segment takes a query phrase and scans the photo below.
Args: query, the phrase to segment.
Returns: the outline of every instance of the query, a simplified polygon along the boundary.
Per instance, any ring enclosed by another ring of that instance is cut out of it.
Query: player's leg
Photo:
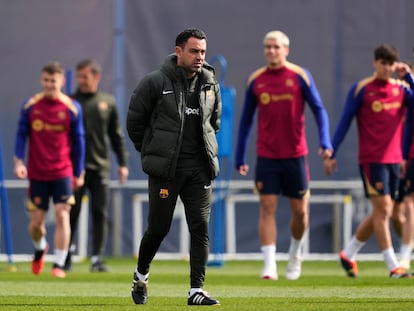
[[[55,256],[54,263],[52,270],[52,275],[56,277],[63,278],[67,275],[63,269],[68,252],[70,241],[70,211],[71,207],[74,203],[74,198],[72,184],[72,178],[67,177],[51,182],[52,187],[51,192],[53,199],[55,211],[55,223],[54,246],[54,252]]]
[[[281,192],[280,185],[280,176],[278,173],[280,170],[280,162],[277,160],[262,158],[258,157],[256,165],[255,187],[260,196],[258,229],[260,244],[261,242],[261,250],[263,254],[264,266],[261,277],[264,279],[277,280],[278,278],[276,258],[276,247],[277,236],[276,215],[278,200],[278,196]]]
[[[370,164],[370,182],[371,186],[370,191],[370,200],[372,204],[372,214],[373,228],[377,241],[379,247],[382,253],[391,277],[406,277],[405,269],[400,267],[392,243],[389,225],[389,221],[391,217],[394,204],[394,198],[398,195],[399,177],[399,165]]]
[[[404,210],[404,216],[405,220],[402,227],[402,231],[400,251],[400,266],[406,269],[410,268],[411,255],[413,247],[414,225],[414,192],[405,197],[404,202],[405,207]]]
[[[405,205],[404,201],[405,191],[405,183],[403,178],[399,178],[399,189],[398,194],[395,199],[392,213],[391,218],[392,225],[398,237],[402,238],[402,231],[403,225],[406,219],[405,218]]]
[[[282,193],[290,198],[291,218],[290,224],[291,234],[288,263],[286,273],[286,278],[290,280],[295,280],[299,278],[301,274],[303,243],[304,234],[308,227],[309,215],[309,197],[310,193],[309,188],[309,178],[310,180],[307,158],[305,157],[283,160],[284,174],[282,185]]]
[[[369,214],[361,221],[356,230],[350,241],[344,247],[341,251],[339,255],[339,260],[348,277],[358,277],[358,267],[355,258],[356,255],[366,242],[372,235],[374,233],[373,224],[373,218],[372,214]],[[370,198],[372,187],[369,180],[368,176],[370,176],[370,167],[369,163],[364,165],[359,165],[360,173],[364,188],[366,198]]]
[[[261,245],[261,250],[263,254],[264,266],[262,274],[262,279],[271,279],[275,280],[278,278],[276,260],[276,252],[277,230],[275,215],[276,213],[278,197],[272,194],[260,194],[259,217],[258,228],[259,234],[259,238]]]
[[[32,264],[32,272],[37,275],[43,271],[44,263],[44,258],[48,251],[48,244],[46,238],[46,231],[45,220],[49,202],[48,187],[47,182],[29,180],[29,197],[27,209],[30,214],[30,221],[28,227],[28,231],[35,249]]]
[[[85,182],[83,186],[78,189],[76,189],[74,193],[75,201],[70,210],[70,241],[68,253],[65,262],[64,266],[64,270],[68,271],[72,269],[72,256],[76,249],[76,245],[75,238],[79,220],[82,204],[82,200],[85,194],[88,183],[88,175],[86,170],[85,177]]]
[[[90,196],[90,204],[92,220],[92,233],[93,231],[92,240],[91,272],[104,272],[109,270],[103,262],[102,258],[104,254],[107,237],[108,225],[107,219],[109,191],[109,179],[98,171],[90,171],[90,180],[89,184]]]
[[[150,267],[150,265],[163,240],[169,231],[172,222],[175,206],[180,188],[179,181],[174,180],[174,182],[162,180],[149,176],[148,182],[149,200],[149,208],[147,220],[148,221],[147,228],[141,240],[137,265],[133,275],[133,279],[131,293],[133,301],[137,304],[146,304],[148,298],[147,289]]]
[[[211,207],[212,184],[207,171],[203,170],[185,171],[186,179],[180,192],[180,197],[184,205],[186,218],[190,234],[190,289],[188,297],[188,305],[217,305],[219,302],[207,294],[203,289],[205,278],[205,273],[209,249],[209,233],[208,231]]]
[[[403,214],[405,221],[402,227],[401,239],[400,256],[400,265],[408,270],[410,267],[411,255],[413,247],[414,227],[414,167],[414,163],[411,159],[407,163],[406,170],[404,188],[403,188],[405,196],[404,197],[404,202],[405,208]]]

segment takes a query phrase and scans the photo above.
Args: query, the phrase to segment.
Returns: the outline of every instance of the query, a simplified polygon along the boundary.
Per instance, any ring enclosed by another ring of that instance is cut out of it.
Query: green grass
[[[284,278],[286,262],[278,263],[279,281],[266,281],[259,278],[262,263],[258,261],[226,261],[223,267],[208,267],[205,288],[213,297],[221,301],[220,310],[252,311],[267,310],[376,310],[414,310],[414,279],[389,279],[384,262],[359,262],[360,277],[356,279],[348,279],[335,261],[304,261],[302,277],[296,281],[289,281]],[[51,263],[46,264],[45,271],[39,276],[35,276],[30,273],[30,262],[16,263],[17,272],[7,272],[7,263],[0,263],[0,310],[136,310],[140,308],[147,310],[190,310],[199,307],[187,307],[186,298],[189,287],[189,266],[187,261],[154,261],[151,268],[148,305],[143,306],[135,305],[130,296],[131,279],[136,260],[132,258],[107,259],[107,263],[112,271],[108,273],[90,273],[88,262],[75,264],[73,271],[69,273],[66,279],[55,279],[50,276]]]

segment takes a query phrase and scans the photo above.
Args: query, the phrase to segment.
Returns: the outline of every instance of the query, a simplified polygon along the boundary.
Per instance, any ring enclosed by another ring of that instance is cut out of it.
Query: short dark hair
[[[63,67],[60,63],[56,61],[52,61],[43,66],[42,71],[52,75],[57,73],[62,74],[64,74],[65,71]]]
[[[190,28],[188,29],[187,29],[178,34],[177,38],[176,36],[175,45],[178,46],[183,47],[186,42],[187,42],[189,38],[194,37],[198,39],[205,39],[207,42],[207,38],[206,35],[202,30],[194,28]]]
[[[102,70],[101,66],[100,65],[96,60],[92,59],[84,59],[77,64],[76,69],[76,70],[80,70],[86,68],[86,67],[90,67],[93,74],[97,74],[101,72]]]
[[[399,60],[399,55],[398,51],[394,46],[387,44],[381,44],[381,45],[377,47],[374,51],[374,59],[377,60],[383,60],[388,62],[393,63]]]

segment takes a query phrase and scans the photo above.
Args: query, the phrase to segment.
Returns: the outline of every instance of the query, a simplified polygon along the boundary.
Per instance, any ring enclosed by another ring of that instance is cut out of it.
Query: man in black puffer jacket
[[[137,267],[134,273],[132,289],[132,298],[136,304],[145,304],[147,300],[147,287],[150,265],[161,243],[169,231],[178,195],[184,204],[185,212],[191,238],[190,250],[191,284],[188,300],[188,305],[212,305],[220,303],[202,290],[209,247],[208,227],[211,201],[211,181],[219,174],[218,149],[216,134],[220,127],[221,105],[220,89],[213,68],[205,62],[206,44],[206,36],[200,29],[186,29],[176,37],[175,54],[169,55],[159,70],[146,75],[138,85],[132,96],[127,117],[127,130],[130,138],[141,155],[143,171],[149,176],[149,206],[148,225],[141,242]]]

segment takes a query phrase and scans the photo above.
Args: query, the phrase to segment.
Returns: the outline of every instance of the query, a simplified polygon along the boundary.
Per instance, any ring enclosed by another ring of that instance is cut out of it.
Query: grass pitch
[[[337,263],[333,261],[304,261],[302,277],[296,281],[286,280],[284,276],[286,265],[284,261],[278,263],[279,281],[260,280],[259,276],[262,266],[261,261],[226,261],[223,267],[208,267],[205,288],[212,296],[220,301],[222,305],[213,307],[222,310],[250,311],[267,310],[381,310],[414,310],[414,279],[390,279],[387,274],[387,270],[383,262],[359,262],[360,276],[356,279],[347,278]],[[90,273],[88,262],[76,263],[66,279],[52,278],[50,274],[51,264],[46,264],[44,272],[38,276],[31,275],[29,262],[16,263],[17,272],[8,272],[7,263],[0,263],[0,310],[138,310],[185,310],[210,307],[187,306],[187,293],[189,289],[189,265],[187,261],[165,261],[155,260],[152,265],[149,287],[149,299],[147,305],[134,305],[130,295],[132,275],[136,262],[134,258],[110,259],[106,261],[112,272],[106,273]]]

